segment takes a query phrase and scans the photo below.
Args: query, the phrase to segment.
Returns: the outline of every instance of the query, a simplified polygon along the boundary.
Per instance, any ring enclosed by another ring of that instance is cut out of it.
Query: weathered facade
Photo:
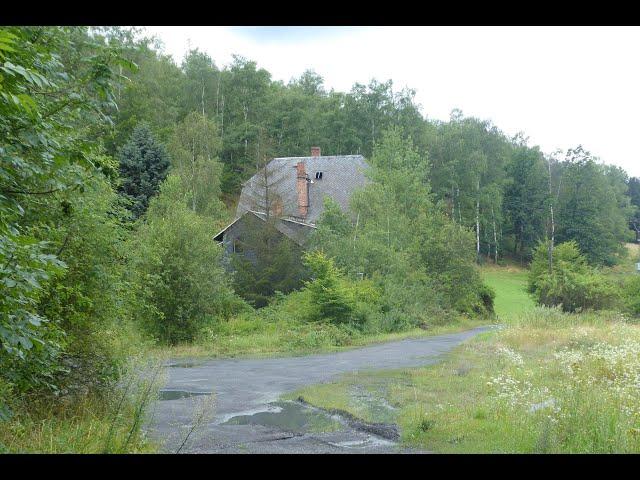
[[[222,242],[227,253],[243,251],[242,238],[247,229],[266,224],[268,216],[278,231],[299,246],[304,247],[306,241],[323,211],[325,197],[331,197],[345,212],[349,212],[349,201],[354,191],[368,183],[364,172],[368,166],[362,155],[321,156],[319,147],[313,147],[310,157],[282,157],[271,160],[262,171],[258,172],[243,185],[234,221],[214,237],[216,241]]]

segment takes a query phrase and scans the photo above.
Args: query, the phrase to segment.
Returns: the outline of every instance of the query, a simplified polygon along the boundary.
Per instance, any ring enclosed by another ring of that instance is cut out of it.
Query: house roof
[[[323,211],[324,196],[328,196],[338,203],[344,212],[348,212],[350,197],[356,189],[365,185],[368,181],[364,173],[368,166],[362,155],[340,155],[334,156],[286,157],[274,158],[267,166],[267,181],[259,172],[250,178],[243,186],[236,212],[236,219],[213,237],[220,242],[224,233],[239,220],[250,213],[265,221],[265,214],[260,211],[264,208],[264,184],[268,183],[272,195],[282,200],[282,212],[279,221],[275,224],[277,229],[301,246]],[[310,180],[308,184],[309,204],[307,215],[303,222],[298,216],[298,201],[296,183],[297,176],[296,165],[300,162],[304,162],[306,172]],[[322,172],[322,178],[316,178],[317,172]]]
[[[309,203],[308,212],[304,223],[314,225],[322,213],[324,197],[328,196],[335,200],[345,212],[349,210],[349,200],[354,191],[368,182],[364,172],[368,166],[362,155],[340,155],[334,156],[286,157],[274,158],[267,166],[268,182],[273,193],[281,199],[283,208],[282,217],[298,217],[296,181],[296,165],[300,162],[304,162],[307,175],[311,181],[308,185],[309,191]],[[253,176],[244,184],[238,205],[236,214],[237,218],[249,210],[257,210],[256,206],[264,203],[264,180],[259,172]],[[322,172],[322,179],[316,179],[316,172]]]

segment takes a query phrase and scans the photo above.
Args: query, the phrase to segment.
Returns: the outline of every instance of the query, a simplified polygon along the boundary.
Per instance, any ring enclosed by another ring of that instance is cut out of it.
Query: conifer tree
[[[150,198],[158,192],[160,183],[165,179],[170,162],[165,147],[156,140],[148,125],[140,124],[134,129],[128,142],[123,146],[118,155],[122,180],[120,190],[123,195],[131,200],[130,210],[136,219],[146,212]]]

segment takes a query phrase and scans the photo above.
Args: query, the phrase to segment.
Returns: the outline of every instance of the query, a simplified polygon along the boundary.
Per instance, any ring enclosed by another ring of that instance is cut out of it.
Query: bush
[[[529,278],[529,290],[534,296],[538,305],[551,306],[560,306],[564,312],[573,312],[588,309],[598,310],[610,307],[615,301],[617,294],[610,282],[595,269],[590,267],[575,242],[571,241],[560,244],[555,247],[553,255],[553,267],[550,273],[548,267],[548,243],[544,242],[540,243],[534,251]]]
[[[309,293],[309,300],[312,307],[311,316],[316,320],[327,320],[332,323],[340,323],[349,321],[355,309],[355,300],[350,290],[343,285],[341,273],[332,260],[319,251],[315,251],[304,255],[304,263],[310,270],[312,274],[312,280],[305,283],[305,287]]]
[[[318,250],[304,254],[304,262],[312,275],[312,281],[305,281],[305,290],[309,307],[308,316],[311,320],[324,320],[336,324],[352,324],[362,327],[373,314],[379,311],[380,293],[371,281],[351,281],[345,278],[343,272],[335,266],[334,261]]]
[[[622,294],[623,308],[630,314],[636,316],[640,316],[640,275],[635,275],[625,282],[622,288]]]

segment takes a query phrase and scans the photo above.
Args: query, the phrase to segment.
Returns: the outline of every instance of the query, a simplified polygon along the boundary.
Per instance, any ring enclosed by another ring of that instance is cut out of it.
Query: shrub
[[[307,315],[312,320],[324,320],[336,324],[352,324],[362,327],[373,314],[379,311],[380,293],[372,282],[363,280],[359,281],[353,281],[346,279],[342,271],[336,267],[333,260],[320,251],[305,252],[304,263],[311,272],[312,280],[305,282],[305,290],[309,307]]]
[[[348,322],[355,309],[355,300],[350,290],[341,283],[342,273],[335,265],[332,259],[328,258],[320,251],[305,254],[304,259],[305,264],[312,273],[312,280],[304,284],[310,295],[309,300],[313,308],[312,315],[317,320],[322,319],[334,323]]]
[[[626,311],[632,315],[636,316],[640,316],[640,275],[635,275],[625,282],[622,288],[622,296],[623,306]]]
[[[571,312],[587,309],[598,310],[610,307],[616,299],[616,292],[610,282],[595,269],[590,267],[574,241],[559,244],[554,250],[552,272],[548,268],[548,243],[542,242],[535,248],[529,278],[529,290],[534,296],[539,305],[550,306],[560,306],[564,311]]]

